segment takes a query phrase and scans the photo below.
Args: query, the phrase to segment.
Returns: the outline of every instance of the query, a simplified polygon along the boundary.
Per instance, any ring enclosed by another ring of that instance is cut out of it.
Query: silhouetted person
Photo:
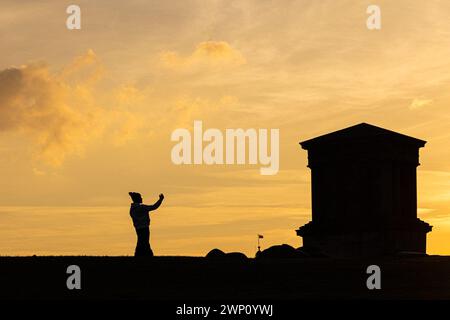
[[[150,222],[149,212],[157,209],[161,204],[164,198],[163,194],[159,194],[159,200],[152,205],[146,205],[142,204],[142,197],[140,193],[132,192],[128,192],[133,201],[130,208],[130,215],[133,221],[137,236],[137,243],[135,251],[135,257],[141,257],[143,256],[152,257],[153,253],[149,244],[150,232],[149,228]]]

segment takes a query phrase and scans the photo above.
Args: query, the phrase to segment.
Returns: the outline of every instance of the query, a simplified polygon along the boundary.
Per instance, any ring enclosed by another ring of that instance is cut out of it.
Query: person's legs
[[[153,253],[150,246],[149,241],[149,227],[145,228],[136,229],[137,237],[137,243],[135,251],[135,255],[136,257],[141,256],[153,256]]]
[[[135,252],[135,257],[143,256],[144,255],[144,251],[145,235],[143,232],[144,229],[136,229],[137,238],[137,242]]]
[[[137,237],[137,241],[134,255],[136,257],[140,255],[140,242],[139,229],[135,229]]]
[[[153,252],[150,246],[149,240],[150,234],[149,235],[150,231],[149,228],[145,228],[144,230],[143,228],[143,239],[144,239],[142,243],[143,247],[143,255],[152,257],[153,256]]]

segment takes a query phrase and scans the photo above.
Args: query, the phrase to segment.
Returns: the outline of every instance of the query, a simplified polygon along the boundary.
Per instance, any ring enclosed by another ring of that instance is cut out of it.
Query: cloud
[[[60,78],[68,80],[72,77],[80,80],[80,75],[82,81],[87,84],[93,84],[102,78],[104,73],[104,69],[102,64],[98,57],[92,49],[88,49],[86,53],[78,56],[73,59],[71,63],[64,67],[60,73]]]
[[[115,98],[117,102],[127,106],[131,106],[143,102],[145,98],[145,95],[134,85],[130,84],[126,84],[119,87],[116,91],[116,93]]]
[[[431,99],[420,99],[416,98],[415,100],[414,98],[409,107],[412,110],[420,109],[431,104],[434,101]]]
[[[232,47],[226,41],[208,41],[199,43],[194,51],[189,55],[185,57],[182,56],[176,52],[170,51],[163,52],[160,56],[160,58],[164,66],[174,69],[187,69],[195,67],[213,67],[236,66],[241,65],[246,63],[246,60],[240,52]]]
[[[202,119],[206,126],[214,125],[217,126],[225,126],[225,123],[229,125],[231,120],[242,113],[238,113],[241,106],[240,102],[235,96],[223,95],[213,99],[188,96],[175,97],[168,105],[167,113],[171,116],[164,119],[165,123],[161,123],[160,126],[173,128],[175,127],[192,128],[194,120]]]
[[[77,57],[59,72],[51,72],[49,66],[43,63],[32,63],[16,67],[8,68],[0,71],[0,132],[9,133],[21,133],[33,143],[33,150],[35,159],[53,166],[58,166],[62,164],[67,156],[73,154],[82,154],[87,144],[100,136],[104,132],[106,127],[116,124],[121,118],[126,117],[123,130],[119,127],[118,131],[130,136],[130,131],[134,130],[133,117],[126,111],[102,108],[98,104],[94,85],[102,72],[102,66],[94,52],[90,50],[85,54]],[[122,137],[121,142],[126,138]]]

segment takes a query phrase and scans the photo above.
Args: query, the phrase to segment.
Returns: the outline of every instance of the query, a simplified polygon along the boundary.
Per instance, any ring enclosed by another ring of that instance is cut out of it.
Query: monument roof
[[[370,143],[378,141],[391,142],[398,142],[408,144],[412,144],[418,148],[425,146],[426,141],[415,138],[366,123],[360,123],[343,129],[300,142],[301,147],[307,150],[313,147],[338,143],[351,143],[357,141],[362,141]]]

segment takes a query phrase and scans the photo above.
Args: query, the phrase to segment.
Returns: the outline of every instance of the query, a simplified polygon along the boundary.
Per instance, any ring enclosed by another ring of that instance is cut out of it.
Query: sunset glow
[[[310,172],[307,166],[307,153],[297,144],[301,141],[362,122],[369,123],[427,141],[421,150],[418,171],[418,216],[434,227],[428,235],[427,253],[450,255],[450,1],[377,1],[383,12],[382,29],[375,31],[366,29],[367,7],[372,1],[312,1],[138,1],[76,1],[82,11],[82,30],[68,30],[65,25],[68,0],[20,1],[4,0],[0,13],[0,255],[132,255],[136,238],[129,214],[129,191],[141,191],[145,203],[155,203],[160,192],[165,194],[165,202],[151,217],[151,243],[156,255],[204,255],[213,247],[255,256],[258,234],[263,234],[262,247],[285,243],[298,247],[302,243],[294,230],[311,220]],[[195,120],[202,121],[205,128],[279,129],[279,170],[273,175],[260,175],[260,164],[176,165],[171,161],[171,133],[179,127],[192,131]]]

